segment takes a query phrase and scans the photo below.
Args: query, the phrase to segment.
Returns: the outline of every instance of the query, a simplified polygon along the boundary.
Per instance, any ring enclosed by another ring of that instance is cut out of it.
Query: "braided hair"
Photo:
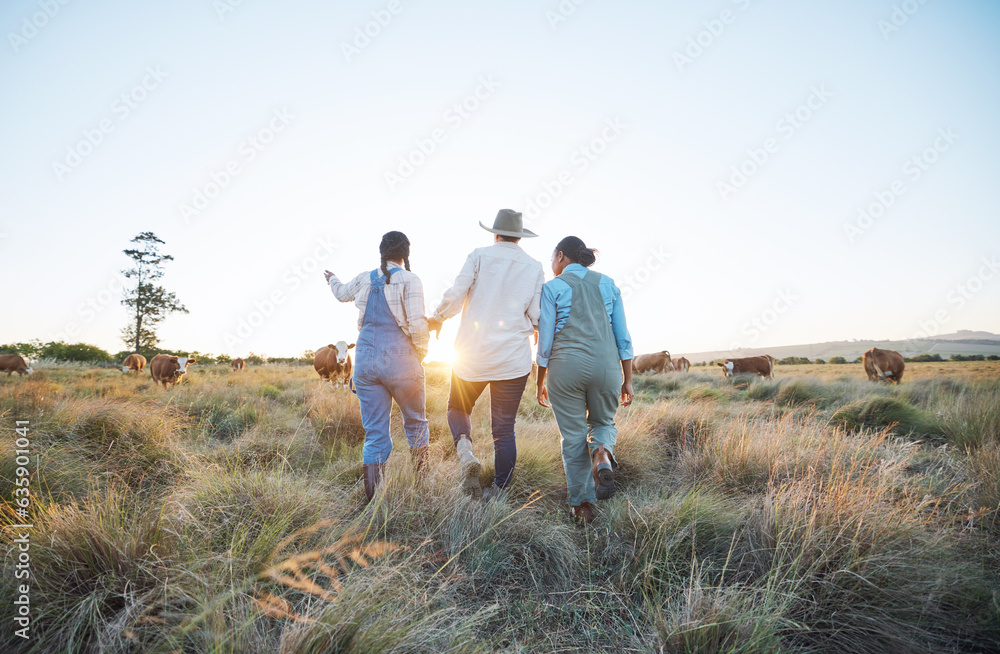
[[[570,261],[588,267],[592,266],[596,261],[598,250],[591,248],[587,248],[582,240],[575,236],[567,236],[560,241],[555,249],[556,253],[561,251]]]
[[[403,260],[406,271],[410,270],[409,254],[410,250],[410,242],[404,233],[397,231],[391,231],[383,235],[379,248],[381,256],[381,264],[380,268],[386,279],[387,284],[391,275],[386,264],[390,260]]]

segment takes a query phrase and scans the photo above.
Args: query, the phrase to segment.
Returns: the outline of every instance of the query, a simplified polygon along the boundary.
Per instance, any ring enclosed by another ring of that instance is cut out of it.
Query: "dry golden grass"
[[[969,362],[906,362],[903,377],[903,385],[912,380],[937,378],[942,376],[953,377],[960,377],[972,380],[984,380],[1000,378],[1000,361]],[[830,380],[845,376],[862,380],[867,380],[862,364],[847,363],[849,364],[828,364],[776,365],[775,370],[775,377],[794,377],[807,376]],[[706,370],[703,368],[693,368],[691,370]]]
[[[45,366],[30,378],[0,378],[0,421],[30,420],[32,445],[33,642],[11,644],[11,652],[483,652],[492,651],[823,652],[986,652],[1000,647],[1000,363],[910,364],[901,387],[867,382],[860,365],[778,366],[775,379],[733,378],[708,369],[638,378],[636,405],[618,412],[618,494],[600,506],[595,525],[581,529],[568,517],[558,431],[551,413],[537,406],[530,382],[518,417],[518,464],[510,492],[490,503],[473,502],[455,491],[455,455],[445,416],[450,370],[441,366],[427,367],[427,402],[431,433],[431,461],[419,479],[410,464],[398,414],[394,409],[394,453],[374,501],[366,507],[360,480],[361,423],[354,395],[321,382],[310,367],[252,367],[236,375],[224,366],[193,365],[185,383],[168,391],[116,370]],[[16,462],[10,446],[0,453],[0,537],[11,546]],[[482,482],[489,485],[493,473],[488,391],[473,414],[474,450],[484,463]],[[0,585],[11,596],[16,578],[8,556]],[[12,607],[6,604],[0,622],[11,625]]]

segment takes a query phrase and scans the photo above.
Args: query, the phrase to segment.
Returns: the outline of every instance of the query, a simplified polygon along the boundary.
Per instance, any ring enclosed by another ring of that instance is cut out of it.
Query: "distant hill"
[[[769,354],[779,359],[795,356],[812,359],[821,358],[825,360],[835,356],[840,356],[852,361],[870,348],[875,347],[895,350],[908,357],[920,354],[938,354],[946,359],[954,354],[967,355],[971,354],[1000,355],[1000,335],[982,331],[961,330],[951,334],[939,335],[929,339],[916,339],[908,341],[878,340],[867,340],[841,341],[795,345],[688,353],[679,351],[671,353],[675,356],[685,356],[692,364],[730,357],[739,357]]]
[[[956,341],[1000,341],[1000,335],[995,334],[983,331],[961,330],[954,333],[948,334],[938,335],[934,337],[935,340]]]

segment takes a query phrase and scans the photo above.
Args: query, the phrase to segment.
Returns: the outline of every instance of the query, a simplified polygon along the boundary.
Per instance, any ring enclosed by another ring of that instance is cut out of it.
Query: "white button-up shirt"
[[[541,291],[544,281],[543,265],[522,250],[517,243],[499,242],[491,246],[476,249],[468,257],[453,286],[446,293],[432,317],[442,322],[462,311],[462,317],[455,344],[456,358],[452,369],[458,377],[467,381],[500,381],[521,377],[530,373],[532,366],[531,338],[538,323]]]
[[[421,280],[415,273],[404,269],[394,262],[389,262],[387,266],[391,273],[384,295],[389,309],[402,331],[410,337],[422,360],[426,354],[429,340],[427,322],[424,312],[424,298]],[[359,310],[358,329],[362,327],[371,285],[370,271],[359,274],[345,285],[334,275],[330,275],[329,284],[334,295],[341,302],[354,301]]]

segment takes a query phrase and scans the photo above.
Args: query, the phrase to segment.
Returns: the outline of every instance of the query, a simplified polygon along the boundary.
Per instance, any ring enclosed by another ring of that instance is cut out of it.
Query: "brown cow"
[[[5,355],[0,355],[0,372],[7,372],[8,378],[13,372],[17,372],[21,376],[25,374],[29,375],[33,373],[33,369],[29,366],[23,357],[15,354],[7,354]]]
[[[862,362],[869,381],[889,381],[900,384],[905,366],[904,358],[896,351],[884,349],[879,349],[874,347],[862,355]]]
[[[162,383],[165,389],[170,384],[179,384],[187,370],[186,365],[196,363],[196,359],[192,358],[158,354],[149,363],[149,367],[154,384]]]
[[[324,346],[315,352],[314,359],[314,367],[323,381],[329,381],[335,385],[342,380],[345,385],[349,382],[354,367],[348,350],[355,347],[354,343],[348,344],[344,341],[338,341],[337,343]]]
[[[237,358],[232,361],[232,369],[234,372],[243,370],[245,366],[245,361],[241,358]]]
[[[757,356],[740,358],[729,358],[721,363],[716,364],[722,368],[726,377],[730,377],[736,374],[746,373],[757,374],[763,377],[772,378],[773,374],[774,358],[769,355],[761,355]]]
[[[665,350],[657,353],[640,355],[633,359],[633,372],[638,373],[649,372],[662,373],[671,369],[671,357],[669,351]]]
[[[674,371],[679,372],[688,372],[690,367],[690,362],[684,357],[680,357],[672,360],[672,366]]]
[[[139,373],[145,368],[147,361],[143,355],[137,354],[130,354],[125,359],[122,366],[122,371],[125,373],[132,371]]]

